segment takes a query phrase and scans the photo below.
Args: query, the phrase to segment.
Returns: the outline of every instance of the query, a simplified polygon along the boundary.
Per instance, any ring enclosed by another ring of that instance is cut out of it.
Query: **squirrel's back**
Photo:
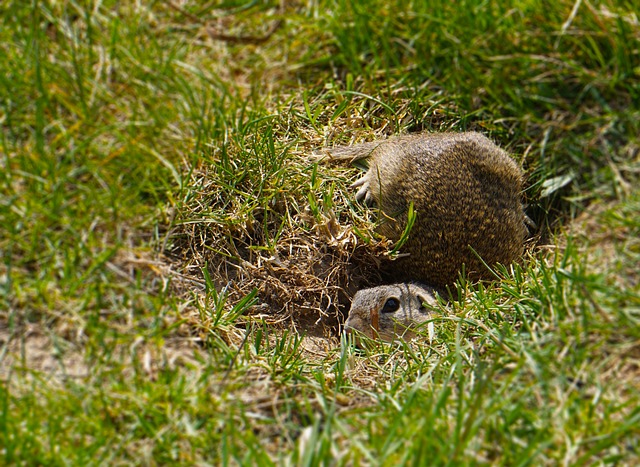
[[[379,232],[392,240],[399,240],[406,226],[409,207],[412,203],[416,218],[407,241],[400,250],[405,255],[391,264],[390,275],[397,281],[413,280],[440,287],[453,283],[462,269],[472,278],[489,278],[487,265],[508,264],[520,257],[527,232],[521,199],[522,171],[509,155],[481,134],[473,132],[406,135],[378,142],[367,143],[330,150],[331,155],[339,159],[369,159],[369,171],[356,185],[361,186],[358,196],[376,204],[382,213]]]

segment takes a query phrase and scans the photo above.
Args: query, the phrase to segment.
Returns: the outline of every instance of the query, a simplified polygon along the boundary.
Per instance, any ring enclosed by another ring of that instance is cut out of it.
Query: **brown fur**
[[[382,141],[332,149],[328,151],[333,158],[354,160],[368,158],[370,170],[353,186],[362,186],[357,196],[377,205],[384,219],[379,228],[380,233],[397,242],[406,226],[408,207],[412,202],[417,216],[408,240],[399,251],[408,255],[393,262],[391,274],[394,281],[417,281],[436,287],[442,287],[454,283],[463,267],[470,279],[490,278],[490,272],[474,252],[491,267],[497,263],[509,264],[521,256],[526,235],[525,216],[521,202],[522,172],[518,165],[502,150],[481,134],[473,132],[405,135]]]

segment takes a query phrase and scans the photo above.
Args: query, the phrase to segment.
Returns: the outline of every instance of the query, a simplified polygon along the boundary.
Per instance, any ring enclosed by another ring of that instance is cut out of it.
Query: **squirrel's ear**
[[[423,294],[419,293],[415,295],[420,305],[419,310],[423,313],[428,313],[428,308],[424,305],[430,302],[427,299]]]

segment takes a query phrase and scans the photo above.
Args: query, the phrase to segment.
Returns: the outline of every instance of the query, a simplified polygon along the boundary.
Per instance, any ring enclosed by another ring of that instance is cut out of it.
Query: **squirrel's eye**
[[[394,312],[398,310],[400,306],[400,303],[398,299],[394,298],[390,298],[388,299],[387,299],[382,309],[382,313],[389,313]]]

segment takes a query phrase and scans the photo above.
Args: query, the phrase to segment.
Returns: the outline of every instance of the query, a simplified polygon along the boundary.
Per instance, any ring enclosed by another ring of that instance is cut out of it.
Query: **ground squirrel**
[[[404,135],[380,141],[328,149],[331,158],[342,160],[368,159],[370,169],[352,186],[360,188],[355,198],[377,206],[382,214],[378,232],[395,242],[399,240],[406,226],[409,208],[412,203],[416,216],[408,239],[399,251],[405,255],[391,263],[390,275],[394,281],[414,281],[441,289],[454,283],[463,269],[470,280],[491,278],[488,266],[511,263],[521,256],[527,232],[523,207],[521,201],[522,171],[509,155],[484,136],[475,132]],[[378,303],[378,317],[384,314],[378,301],[384,306],[387,289],[376,288],[368,290],[369,295],[377,290],[381,297],[364,297],[360,291],[353,302],[348,322],[352,328],[364,331],[360,324],[363,313],[358,307]],[[379,320],[379,336],[389,334]],[[410,302],[391,296],[403,305]],[[370,316],[374,316],[374,308],[368,308]]]
[[[348,332],[355,330],[371,338],[378,338],[389,341],[397,336],[407,339],[413,336],[413,329],[416,325],[425,322],[435,316],[431,308],[436,306],[435,289],[413,283],[390,284],[358,291],[354,297],[345,327]]]

